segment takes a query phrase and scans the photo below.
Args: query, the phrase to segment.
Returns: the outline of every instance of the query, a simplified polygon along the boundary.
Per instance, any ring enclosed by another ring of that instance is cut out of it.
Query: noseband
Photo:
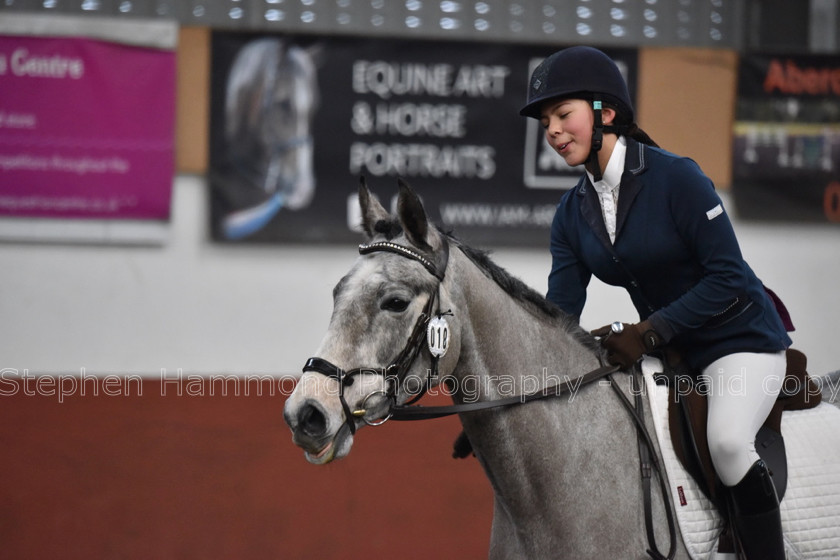
[[[391,252],[416,261],[423,265],[438,281],[436,288],[431,291],[429,298],[417,319],[406,344],[396,357],[385,367],[361,367],[346,371],[326,360],[318,357],[309,358],[303,368],[303,372],[311,371],[319,373],[337,381],[339,385],[339,397],[345,416],[345,423],[352,434],[356,431],[356,418],[360,418],[369,425],[380,425],[389,419],[396,404],[396,395],[399,384],[405,380],[409,370],[419,354],[426,336],[429,323],[434,314],[435,305],[439,299],[439,287],[444,278],[448,260],[448,245],[444,244],[444,261],[442,266],[438,267],[428,258],[414,249],[387,241],[359,245],[359,254],[364,255],[375,252]],[[352,386],[355,376],[361,374],[383,375],[387,384],[387,391],[376,391],[366,396],[360,409],[352,410],[344,396],[345,387]],[[388,414],[381,419],[369,420],[365,417],[366,407],[370,398],[382,395],[389,401]],[[412,404],[424,395],[429,386],[429,379],[437,376],[438,356],[432,354],[432,368],[421,391],[406,404]]]

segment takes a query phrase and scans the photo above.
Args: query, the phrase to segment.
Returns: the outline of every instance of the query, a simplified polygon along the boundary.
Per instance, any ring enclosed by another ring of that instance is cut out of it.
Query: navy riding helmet
[[[533,72],[529,83],[527,103],[520,111],[520,115],[541,120],[541,105],[549,99],[572,98],[584,99],[590,102],[594,113],[594,122],[591,148],[587,161],[596,182],[602,180],[602,173],[598,159],[604,132],[621,133],[626,127],[604,126],[602,122],[602,103],[610,104],[630,123],[634,122],[634,112],[626,83],[615,62],[600,50],[585,46],[575,46],[554,53],[541,62]]]
[[[544,101],[554,98],[578,98],[601,101],[615,105],[619,112],[633,123],[634,113],[627,85],[615,62],[604,53],[596,48],[585,46],[574,46],[554,53],[541,62],[533,72],[530,79],[527,96],[527,103],[520,111],[520,115],[540,119],[540,107]]]

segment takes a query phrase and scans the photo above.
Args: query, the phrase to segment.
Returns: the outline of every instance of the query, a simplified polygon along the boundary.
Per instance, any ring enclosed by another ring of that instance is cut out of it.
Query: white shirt
[[[604,220],[611,242],[615,243],[617,209],[620,181],[624,169],[626,152],[626,140],[620,135],[614,147],[606,168],[603,172],[601,181],[595,182],[592,174],[587,171],[589,178],[598,194]]]

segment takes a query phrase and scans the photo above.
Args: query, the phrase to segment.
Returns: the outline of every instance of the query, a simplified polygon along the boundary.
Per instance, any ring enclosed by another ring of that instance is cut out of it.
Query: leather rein
[[[438,281],[414,326],[405,346],[387,367],[361,367],[346,371],[326,360],[318,357],[309,358],[303,368],[303,372],[314,371],[337,381],[339,385],[339,397],[345,416],[345,424],[353,435],[357,429],[356,420],[360,418],[368,425],[380,425],[391,419],[402,421],[422,420],[511,406],[571,393],[584,385],[609,377],[610,384],[633,419],[638,433],[646,532],[651,548],[646,551],[654,560],[671,560],[676,554],[676,531],[672,508],[662,470],[657,459],[654,444],[644,423],[641,394],[635,391],[635,406],[631,403],[610,375],[620,370],[619,366],[606,364],[572,379],[544,388],[538,392],[487,401],[428,407],[413,404],[427,392],[430,383],[438,374],[438,356],[432,353],[432,367],[421,391],[404,404],[396,405],[396,393],[399,383],[403,382],[428,336],[427,331],[433,316],[442,317],[439,308],[439,293],[448,263],[448,245],[444,245],[445,249],[442,267],[437,267],[431,259],[411,248],[387,241],[359,245],[359,253],[363,255],[380,251],[391,252],[416,261],[423,265]],[[667,556],[659,552],[653,531],[651,496],[651,477],[654,469],[658,475],[669,529],[670,547]],[[345,387],[351,386],[356,376],[362,374],[378,374],[386,378],[387,391],[376,391],[366,396],[357,410],[351,409],[344,396]],[[388,411],[383,417],[373,420],[366,418],[368,401],[380,395],[388,400]],[[437,302],[438,310],[434,311]]]

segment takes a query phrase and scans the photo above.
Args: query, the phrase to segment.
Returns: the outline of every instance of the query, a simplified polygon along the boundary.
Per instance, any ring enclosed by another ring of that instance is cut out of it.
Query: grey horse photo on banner
[[[317,68],[312,50],[291,44],[279,38],[260,38],[247,43],[236,55],[227,78],[224,105],[224,138],[226,155],[234,181],[227,189],[241,191],[229,194],[235,209],[224,216],[221,226],[223,236],[228,239],[241,239],[259,231],[283,208],[295,211],[307,207],[313,198],[316,184],[313,168],[313,139],[311,131],[311,120],[318,103]]]

